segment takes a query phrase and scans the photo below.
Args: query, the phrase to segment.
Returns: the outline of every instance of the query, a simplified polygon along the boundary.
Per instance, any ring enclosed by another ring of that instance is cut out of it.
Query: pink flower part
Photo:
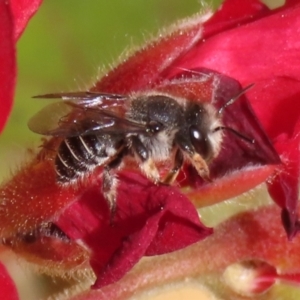
[[[277,279],[284,283],[286,283],[300,287],[300,273],[288,273],[286,274],[278,274],[276,278]]]
[[[0,266],[0,298],[3,300],[18,300],[19,298],[18,293],[13,281],[10,277],[7,271],[3,265],[1,263]]]
[[[0,132],[1,132],[6,122],[11,109],[14,95],[15,81],[16,73],[16,69],[14,35],[14,21],[11,14],[9,2],[7,1],[0,1],[0,39],[1,43],[0,52],[0,77],[1,87],[0,105],[1,109],[0,114]]]
[[[20,37],[24,30],[28,22],[35,13],[41,4],[43,0],[11,0],[10,3],[13,16],[15,24],[14,25],[14,37],[16,41],[19,37]]]
[[[113,283],[123,276],[145,255],[156,255],[171,252],[185,247],[205,238],[212,233],[212,229],[205,227],[200,221],[197,212],[188,199],[175,188],[164,186],[156,186],[138,174],[125,172],[120,175],[120,183],[116,214],[111,217],[107,204],[100,190],[101,183],[95,184],[93,189],[90,189],[85,193],[74,203],[63,212],[55,222],[70,238],[78,240],[91,250],[91,265],[97,276],[97,280],[94,286],[96,288]]]
[[[245,295],[243,296],[253,297],[258,295],[264,293],[273,286],[277,279],[277,275],[276,268],[266,262],[254,259],[249,259],[232,264],[227,267],[223,273],[223,278],[226,285],[238,294]]]
[[[0,116],[0,133],[1,133],[10,113],[12,107],[14,94],[16,73],[16,57],[15,42],[20,36],[27,24],[29,20],[38,8],[42,1],[40,0],[12,0],[10,1],[1,1],[0,6],[0,39],[1,43],[0,52],[0,72],[1,92],[0,105],[1,109]]]
[[[282,218],[284,226],[290,239],[294,237],[294,236],[300,228],[297,211],[297,206],[299,194],[298,195],[300,172],[300,119],[299,119],[291,138],[290,138],[283,134],[279,136],[276,143],[276,147],[279,153],[282,153],[283,166],[279,173],[272,181],[268,183],[268,189],[275,202],[279,204],[282,208]]]

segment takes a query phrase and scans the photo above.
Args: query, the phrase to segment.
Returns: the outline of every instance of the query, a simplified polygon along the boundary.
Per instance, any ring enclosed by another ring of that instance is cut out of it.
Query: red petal
[[[207,67],[218,71],[236,79],[243,84],[255,83],[254,88],[248,93],[250,101],[255,111],[271,138],[275,137],[282,132],[291,133],[299,116],[298,110],[294,108],[300,106],[299,87],[300,74],[297,67],[300,63],[300,45],[298,37],[299,33],[295,29],[300,28],[300,21],[298,17],[300,10],[300,5],[286,9],[282,9],[276,13],[237,28],[219,33],[193,48],[187,56],[183,57],[179,66],[184,68]]]
[[[19,38],[26,26],[31,17],[33,16],[41,4],[43,0],[11,0],[10,2],[13,16],[14,18],[14,37],[16,41]]]
[[[189,199],[193,201],[197,207],[203,207],[211,205],[240,195],[247,192],[262,183],[268,180],[272,175],[276,169],[276,165],[269,165],[267,166],[253,166],[245,167],[242,169],[234,171],[222,177],[215,179],[211,184],[207,184],[190,190],[186,193]]]
[[[299,193],[298,193],[300,173],[300,118],[295,128],[294,138],[290,139],[283,135],[276,143],[276,147],[281,154],[282,152],[283,161],[283,165],[278,174],[272,181],[268,183],[268,188],[271,195],[276,202],[283,208],[282,215],[283,223],[290,239],[293,237],[300,228],[297,219],[298,218],[297,209]]]
[[[284,76],[279,76],[272,78],[260,80],[256,86],[249,93],[249,97],[251,101],[251,104],[257,116],[263,125],[269,137],[276,143],[276,138],[282,134],[286,134],[286,138],[292,137],[295,131],[296,122],[300,119],[298,107],[300,107],[300,87],[298,79],[288,78]]]
[[[0,39],[1,43],[0,56],[0,64],[1,70],[0,74],[1,90],[1,94],[0,103],[1,107],[0,120],[0,132],[1,132],[6,122],[12,107],[14,93],[16,73],[16,66],[15,41],[21,34],[29,20],[40,4],[42,0],[14,0],[10,1],[1,1],[0,6],[0,30],[1,34]]]
[[[261,17],[269,11],[269,10],[264,4],[257,0],[247,0],[243,1],[235,0],[226,0],[222,5],[211,18],[205,23],[204,28],[204,38],[207,39],[212,35],[221,32],[225,31],[233,27],[252,22],[256,19]]]
[[[0,117],[0,132],[1,132],[5,124],[11,109],[14,93],[16,71],[15,60],[14,30],[13,23],[13,19],[11,15],[10,7],[6,1],[0,1],[0,39],[1,43],[0,52],[0,75],[1,91],[0,104],[1,108]]]
[[[177,66],[188,69],[202,67],[213,69],[236,79],[243,84],[256,83],[263,79],[286,76],[290,78],[299,79],[298,65],[299,61],[298,53],[300,46],[298,38],[300,21],[298,17],[300,8],[300,5],[267,16],[250,23],[237,27],[233,29],[221,32],[207,39],[193,48],[186,56],[182,57]]]
[[[107,205],[99,188],[100,182],[85,192],[80,199],[68,208],[55,223],[70,237],[84,243],[92,252],[91,264],[97,276],[97,280],[94,286],[96,288],[115,282],[123,276],[145,255],[156,255],[177,250],[203,239],[213,231],[201,224],[197,212],[191,202],[177,190],[166,186],[156,186],[136,173],[123,173],[120,177],[120,186],[118,191],[117,211],[112,220]]]
[[[4,266],[0,263],[0,293],[1,299],[6,300],[18,300],[19,298],[18,293],[13,281],[12,280]]]

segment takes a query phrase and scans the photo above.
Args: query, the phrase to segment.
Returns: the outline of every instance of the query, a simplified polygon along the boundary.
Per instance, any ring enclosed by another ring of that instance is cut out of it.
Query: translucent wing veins
[[[56,93],[34,96],[34,98],[40,98],[53,99],[58,98],[63,100],[61,101],[48,104],[29,120],[28,127],[34,132],[45,135],[67,137],[92,134],[117,133],[135,133],[146,132],[146,125],[130,120],[126,118],[126,100],[130,99],[126,96],[115,94],[92,92],[71,92],[69,93]]]

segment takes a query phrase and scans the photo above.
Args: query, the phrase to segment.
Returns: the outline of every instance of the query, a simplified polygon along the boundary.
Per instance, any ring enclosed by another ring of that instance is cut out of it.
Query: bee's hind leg
[[[123,158],[126,153],[126,149],[124,147],[122,150],[118,152],[108,164],[104,167],[102,177],[102,190],[104,198],[107,200],[111,214],[112,218],[111,217],[112,220],[116,212],[117,187],[118,181],[116,177],[116,170],[120,165],[122,162]]]

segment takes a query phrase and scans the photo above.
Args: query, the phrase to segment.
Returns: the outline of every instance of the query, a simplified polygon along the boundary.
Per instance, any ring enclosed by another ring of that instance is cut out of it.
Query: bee
[[[60,98],[60,102],[50,103],[30,119],[28,126],[34,132],[48,136],[61,137],[62,139],[57,149],[54,163],[58,183],[63,185],[75,183],[81,178],[93,171],[97,167],[102,166],[102,192],[112,211],[116,206],[117,170],[121,168],[124,158],[131,157],[137,162],[141,172],[156,184],[172,184],[175,180],[184,163],[189,162],[204,180],[210,180],[208,164],[220,153],[223,137],[222,131],[227,130],[251,143],[253,141],[231,128],[224,126],[222,122],[222,114],[225,108],[233,103],[253,85],[244,88],[238,95],[228,101],[218,110],[210,103],[202,103],[164,93],[153,91],[124,95],[88,91],[82,92],[58,93],[35,96],[35,98]],[[157,163],[172,158],[172,166],[165,177],[161,178]]]

